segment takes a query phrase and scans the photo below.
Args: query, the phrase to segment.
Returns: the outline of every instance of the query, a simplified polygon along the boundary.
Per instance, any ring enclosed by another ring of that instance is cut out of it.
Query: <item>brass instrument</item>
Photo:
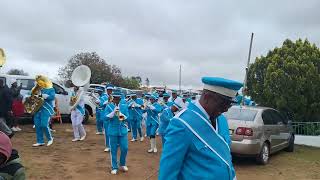
[[[6,57],[3,49],[1,47],[0,50],[0,68],[4,65],[6,61]]]
[[[145,101],[142,108],[144,110],[146,110],[148,107],[149,106],[151,105],[150,101]]]
[[[70,99],[70,106],[72,106],[76,103],[77,99],[77,96],[71,96]]]
[[[108,98],[108,103],[109,103],[113,102],[113,98],[114,99],[112,95],[110,94]]]
[[[116,116],[118,117],[119,121],[123,121],[124,120],[124,116],[123,115],[120,111],[119,104],[118,107],[115,113]]]
[[[80,100],[86,90],[88,89],[90,81],[91,75],[91,71],[89,67],[85,65],[81,65],[74,69],[74,70],[72,73],[71,80],[74,85],[78,87],[80,87],[75,96],[71,97],[70,102],[70,110],[72,110],[76,108],[76,107],[80,102]]]
[[[27,113],[32,114],[33,114],[39,111],[39,110],[42,106],[44,104],[44,100],[41,96],[41,87],[37,84],[36,84],[31,91],[31,96],[26,98],[24,102],[24,106]]]
[[[97,97],[93,89],[90,94],[88,96],[90,97],[90,101],[97,107],[99,108],[100,106],[99,102],[98,104],[99,98],[100,97]]]

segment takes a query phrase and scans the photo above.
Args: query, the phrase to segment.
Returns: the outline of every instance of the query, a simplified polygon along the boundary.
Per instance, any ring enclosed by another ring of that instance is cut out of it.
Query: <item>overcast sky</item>
[[[45,74],[54,79],[57,75],[57,70],[66,64],[69,58],[76,53],[88,51],[95,51],[110,64],[114,64],[121,68],[123,75],[140,75],[144,81],[147,76],[152,84],[173,86],[178,84],[178,76],[179,64],[182,64],[182,84],[186,87],[201,87],[201,76],[219,76],[243,81],[245,65],[247,58],[251,31],[255,33],[252,54],[252,61],[258,56],[266,54],[268,50],[280,45],[287,38],[295,40],[299,38],[307,38],[319,47],[320,41],[320,1],[316,0],[301,1],[289,0],[247,1],[179,0],[128,0],[102,1],[67,0],[10,1],[0,0],[0,47],[5,49],[7,56],[7,62],[1,72],[5,72],[12,68],[22,69],[32,75],[39,74]]]

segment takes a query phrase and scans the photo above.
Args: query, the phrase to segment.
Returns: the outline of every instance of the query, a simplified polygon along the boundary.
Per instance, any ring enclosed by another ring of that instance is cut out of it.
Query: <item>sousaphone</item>
[[[6,57],[3,49],[1,47],[0,50],[0,68],[4,65],[6,61]]]
[[[77,105],[78,105],[80,101],[80,97],[88,90],[91,76],[91,71],[89,67],[85,65],[79,65],[73,72],[71,78],[72,83],[76,86],[80,88],[76,94],[76,95],[71,97],[70,102],[71,109],[75,109]]]

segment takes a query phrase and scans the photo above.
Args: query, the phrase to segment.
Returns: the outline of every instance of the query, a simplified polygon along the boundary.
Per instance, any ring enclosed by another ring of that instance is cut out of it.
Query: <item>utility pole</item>
[[[251,33],[251,38],[250,42],[249,51],[247,63],[246,69],[244,70],[246,70],[245,77],[243,85],[243,89],[242,91],[243,95],[242,102],[241,104],[244,105],[244,97],[247,90],[247,82],[248,70],[250,63],[251,54],[252,48],[253,39],[254,33]]]
[[[179,72],[179,94],[181,94],[181,65],[180,63]]]

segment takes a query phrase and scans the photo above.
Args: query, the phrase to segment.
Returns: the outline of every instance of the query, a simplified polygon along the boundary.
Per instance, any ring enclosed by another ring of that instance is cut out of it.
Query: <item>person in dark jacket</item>
[[[12,131],[16,132],[17,131],[21,131],[21,130],[18,125],[18,118],[22,116],[24,112],[24,107],[22,101],[22,97],[20,93],[22,86],[22,84],[21,83],[19,87],[17,84],[17,82],[13,82],[15,83],[12,83],[10,90],[13,100],[12,103],[12,110],[13,114],[12,115],[9,119]]]
[[[10,90],[6,84],[5,83],[3,79],[0,79],[0,118],[4,118],[6,122],[8,119],[10,114],[12,114],[11,108],[12,104],[12,97],[10,91]]]

